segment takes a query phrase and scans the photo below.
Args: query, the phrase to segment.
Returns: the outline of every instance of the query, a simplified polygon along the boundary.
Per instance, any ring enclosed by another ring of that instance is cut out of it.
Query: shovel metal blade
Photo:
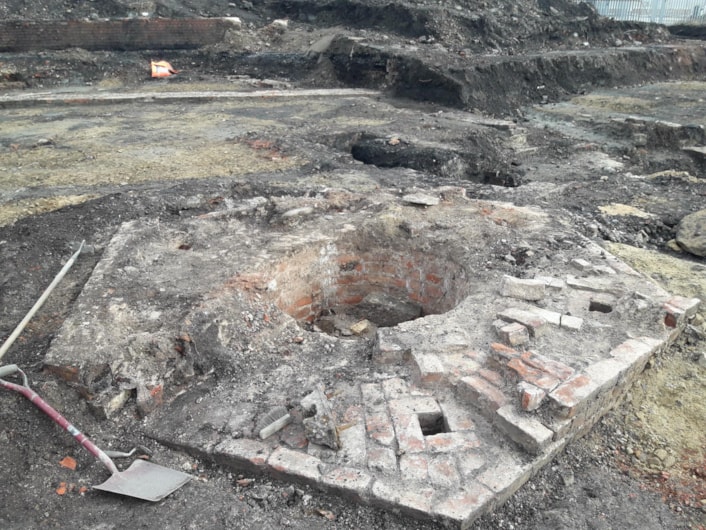
[[[154,502],[161,500],[185,484],[192,478],[190,475],[142,460],[135,460],[126,471],[115,473],[103,483],[93,487],[95,489],[133,497]]]

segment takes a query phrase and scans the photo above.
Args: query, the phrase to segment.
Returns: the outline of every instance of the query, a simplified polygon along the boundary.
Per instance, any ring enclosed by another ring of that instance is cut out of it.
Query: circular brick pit
[[[325,332],[334,333],[329,321],[333,318],[346,319],[350,323],[366,319],[378,327],[387,327],[430,314],[441,314],[455,307],[468,293],[468,276],[464,268],[449,259],[432,252],[423,252],[415,249],[397,250],[383,248],[361,251],[340,251],[334,244],[326,247],[305,251],[279,264],[275,278],[277,286],[277,306],[301,323],[316,324]]]

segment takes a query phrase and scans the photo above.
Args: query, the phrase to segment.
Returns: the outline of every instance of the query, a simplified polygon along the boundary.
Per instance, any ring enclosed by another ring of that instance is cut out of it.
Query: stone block
[[[583,324],[583,319],[581,318],[569,315],[562,315],[560,321],[560,327],[566,329],[576,331],[580,330]]]
[[[514,405],[507,405],[497,410],[496,423],[500,430],[506,433],[510,438],[532,454],[539,454],[552,442],[554,433],[540,422],[536,417],[518,412]]]
[[[474,352],[468,352],[464,353],[457,353],[447,354],[442,357],[441,358],[448,379],[454,381],[461,377],[475,373],[481,365],[479,359],[483,359],[481,355]]]
[[[537,307],[532,307],[527,310],[531,313],[545,320],[550,324],[559,327],[561,323],[561,313]]]
[[[618,382],[625,374],[630,366],[619,360],[614,358],[600,360],[590,365],[584,369],[584,373],[590,377],[595,384],[599,386],[601,391],[606,391],[615,386]]]
[[[548,327],[546,319],[545,319],[525,310],[514,308],[508,308],[498,313],[496,317],[509,322],[516,322],[521,324],[527,328],[532,337],[539,337],[548,332]]]
[[[528,311],[540,317],[545,319],[548,323],[562,328],[574,330],[580,330],[583,323],[583,319],[569,315],[562,314],[558,312],[548,310],[541,308],[537,308],[533,307]]]
[[[501,286],[501,295],[527,301],[535,301],[542,300],[545,296],[545,282],[535,279],[521,279],[506,275],[503,278]]]
[[[568,433],[572,431],[573,419],[569,418],[558,418],[554,417],[545,425],[551,429],[554,434],[553,439],[555,441],[559,440],[567,436]]]
[[[586,260],[580,258],[572,259],[570,263],[572,267],[576,268],[580,271],[585,272],[592,270],[592,264]]]

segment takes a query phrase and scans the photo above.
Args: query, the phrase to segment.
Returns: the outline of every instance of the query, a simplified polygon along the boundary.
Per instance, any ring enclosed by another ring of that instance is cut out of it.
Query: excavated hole
[[[466,271],[458,264],[442,256],[413,249],[399,250],[380,248],[342,252],[333,245],[319,250],[313,249],[296,255],[291,259],[279,264],[275,278],[277,293],[276,304],[305,327],[317,326],[321,331],[337,336],[369,336],[376,327],[389,327],[427,315],[444,313],[452,309],[467,296],[469,287]]]
[[[448,432],[451,432],[447,427],[443,414],[419,414],[418,418],[421,429],[424,436],[431,436]]]
[[[606,302],[601,301],[597,300],[592,300],[589,304],[589,311],[594,312],[607,313],[611,313],[613,309],[612,305]]]

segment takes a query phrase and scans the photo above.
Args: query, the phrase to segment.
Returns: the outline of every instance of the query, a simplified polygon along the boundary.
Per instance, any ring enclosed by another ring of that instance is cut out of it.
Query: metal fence
[[[619,20],[645,22],[650,22],[669,25],[670,24],[697,23],[706,24],[706,0],[588,0],[587,4],[592,4],[600,15],[613,18]]]

